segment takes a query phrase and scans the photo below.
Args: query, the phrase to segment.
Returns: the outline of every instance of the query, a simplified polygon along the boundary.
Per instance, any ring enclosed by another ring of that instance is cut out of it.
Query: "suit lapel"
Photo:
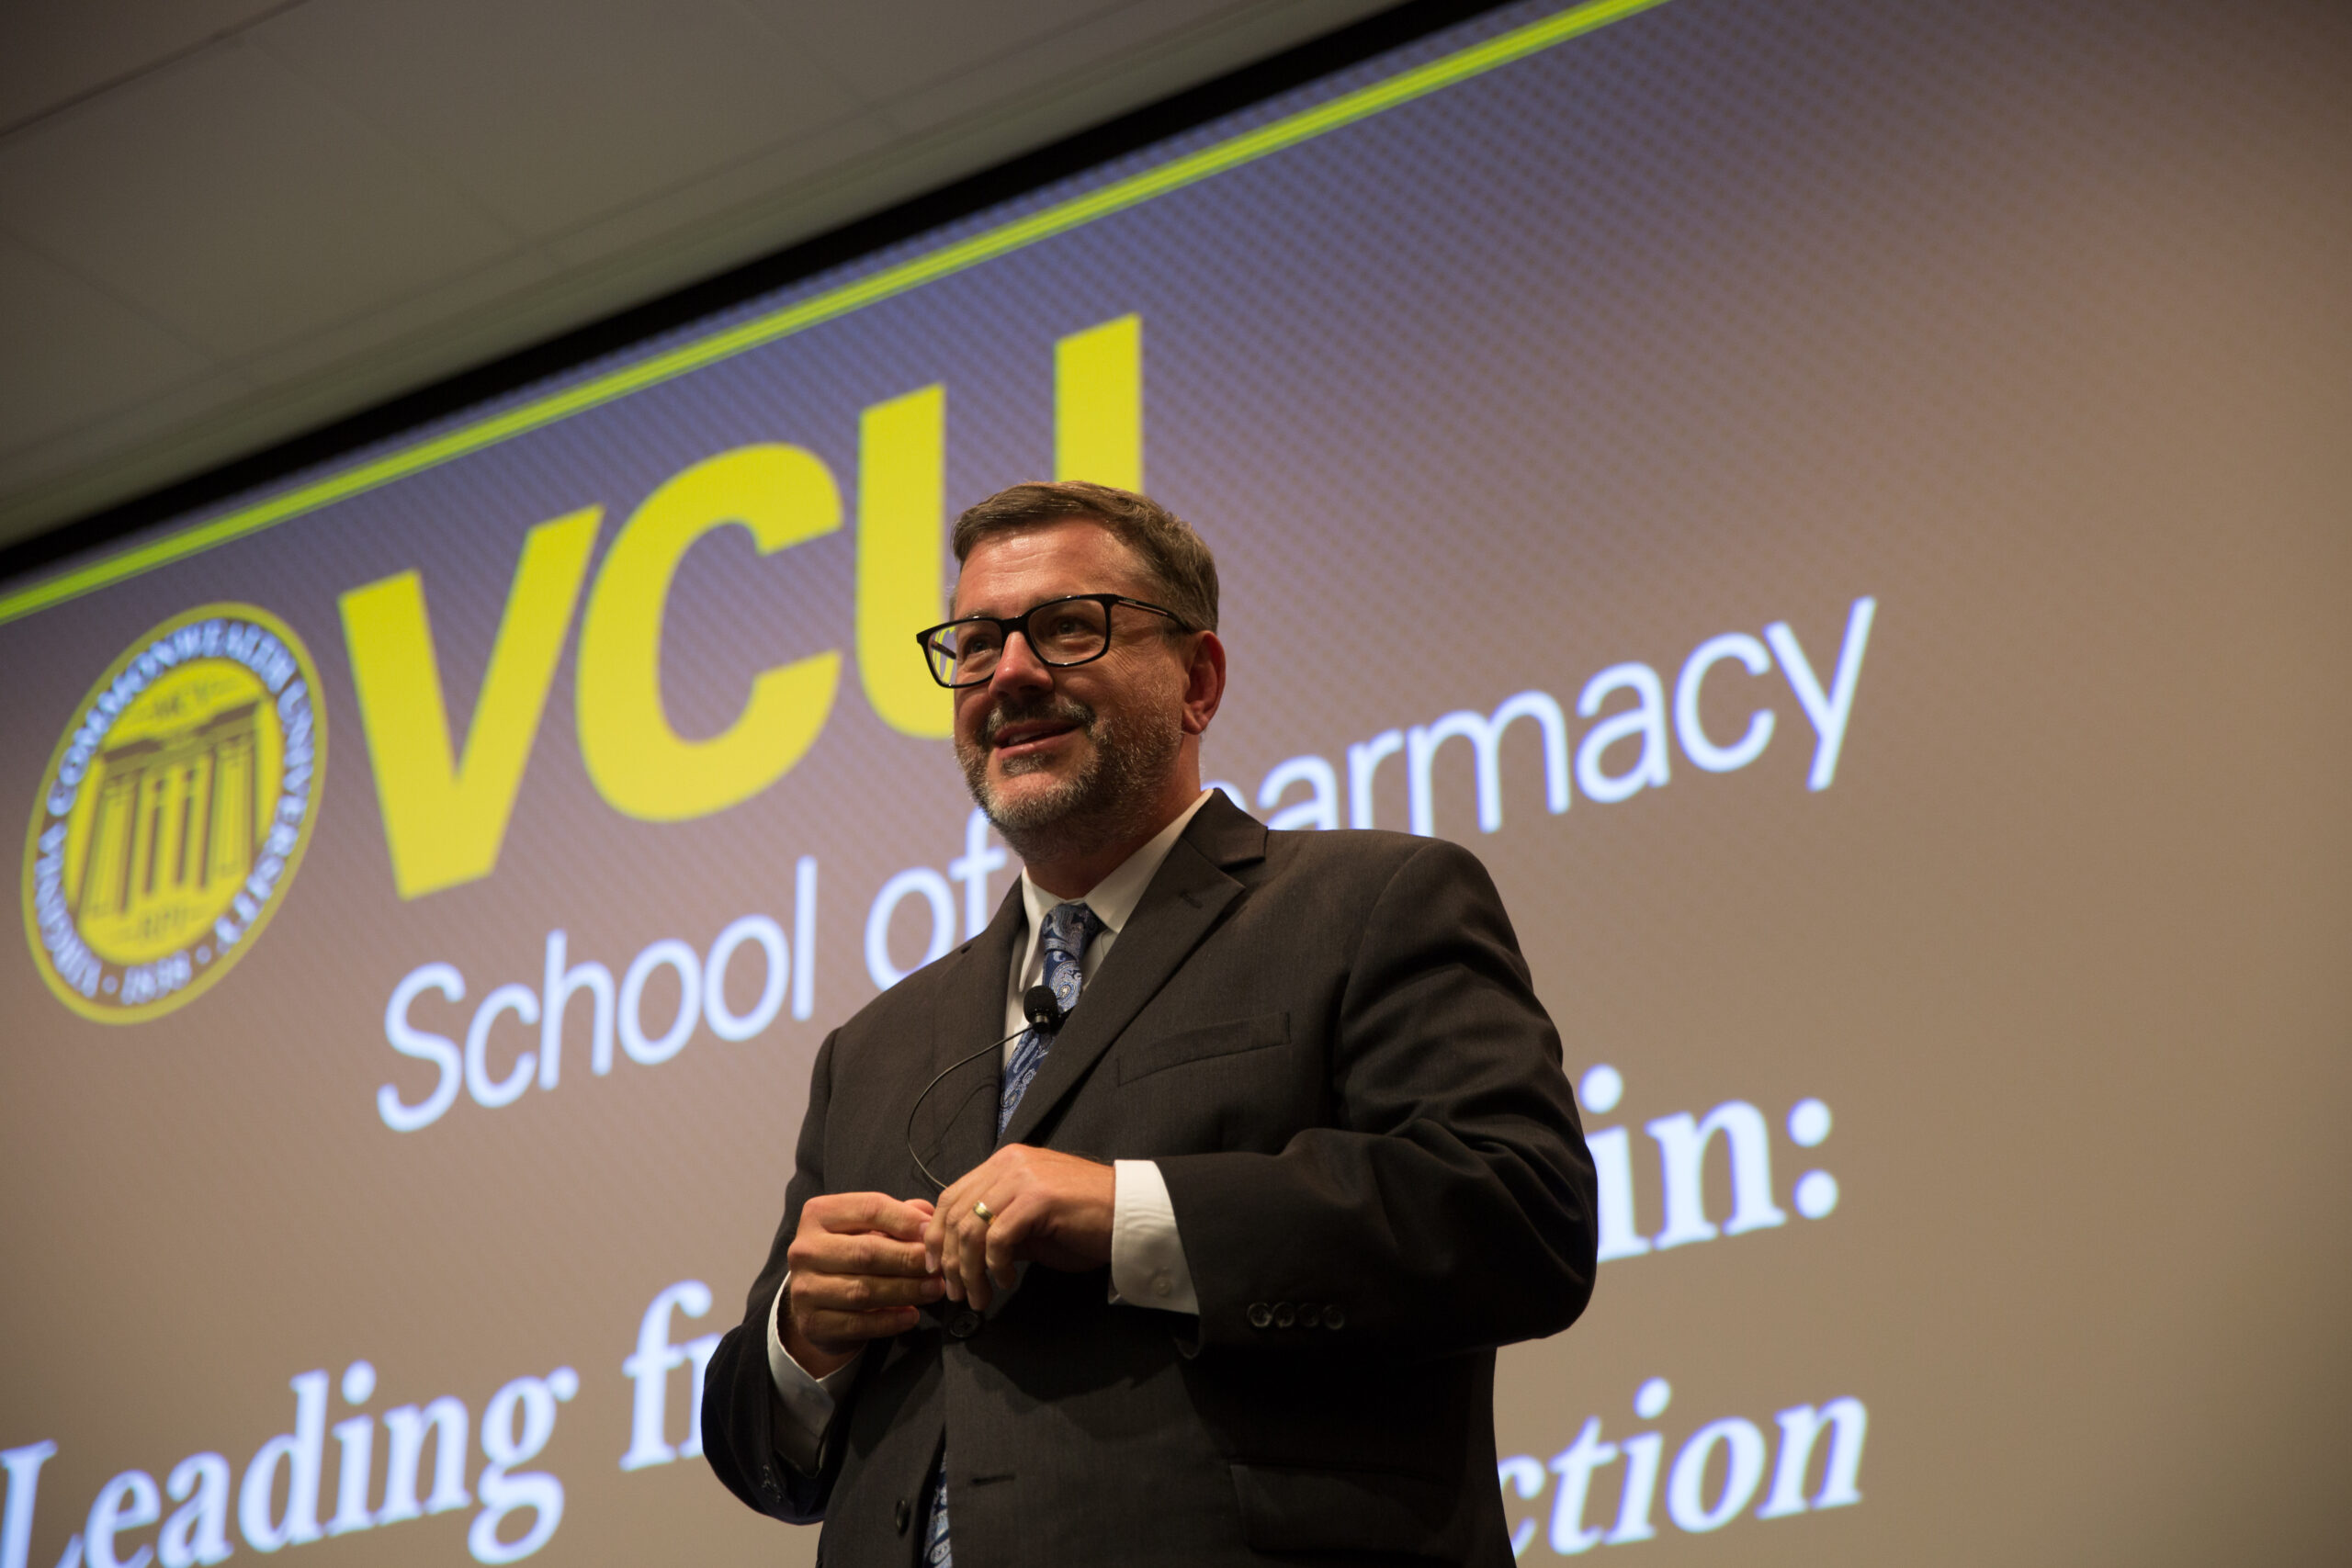
[[[1265,829],[1220,795],[1206,803],[1173,846],[1096,976],[1092,977],[998,1143],[1025,1143],[1198,945],[1243,888],[1225,868],[1263,857]],[[1002,963],[1012,963],[1009,946]]]
[[[1025,936],[1026,912],[1017,880],[985,931],[961,950],[934,1017],[934,1039],[924,1081],[1002,1035],[1006,991],[1017,943]],[[932,1168],[950,1183],[984,1160],[993,1147],[1001,1067],[1001,1058],[983,1057],[952,1072],[924,1100],[918,1118],[917,1145]]]

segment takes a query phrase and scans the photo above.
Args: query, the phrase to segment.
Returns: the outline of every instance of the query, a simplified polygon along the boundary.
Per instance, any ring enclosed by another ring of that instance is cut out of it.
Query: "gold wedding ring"
[[[976,1201],[973,1206],[973,1213],[978,1219],[984,1224],[989,1223],[995,1216],[995,1212],[983,1201]]]

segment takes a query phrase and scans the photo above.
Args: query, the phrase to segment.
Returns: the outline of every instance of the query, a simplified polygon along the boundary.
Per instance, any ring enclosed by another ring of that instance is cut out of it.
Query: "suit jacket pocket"
[[[1117,1082],[1124,1084],[1184,1063],[1284,1044],[1289,1037],[1288,1012],[1276,1012],[1201,1027],[1133,1045],[1124,1043],[1119,1047]]]

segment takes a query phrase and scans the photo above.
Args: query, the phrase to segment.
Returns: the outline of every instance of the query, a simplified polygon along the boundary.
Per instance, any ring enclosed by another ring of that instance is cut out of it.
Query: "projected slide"
[[[0,807],[22,824],[18,934],[0,944],[0,1568],[184,1568],[285,1551],[300,1564],[808,1562],[816,1540],[741,1509],[707,1472],[693,1421],[707,1361],[766,1254],[820,1040],[869,998],[984,927],[1019,870],[966,795],[911,631],[942,617],[953,515],[1009,482],[1061,476],[1148,488],[1218,552],[1233,680],[1204,758],[1218,786],[1276,829],[1377,828],[1458,840],[1492,868],[1565,1043],[1600,1179],[1601,1273],[1583,1323],[1500,1358],[1497,1480],[1523,1562],[1627,1549],[1629,1563],[2327,1562],[2352,1278],[2346,1208],[2352,749],[2352,27],[2326,6],[1667,2],[1498,8],[1018,198],[0,590]]]

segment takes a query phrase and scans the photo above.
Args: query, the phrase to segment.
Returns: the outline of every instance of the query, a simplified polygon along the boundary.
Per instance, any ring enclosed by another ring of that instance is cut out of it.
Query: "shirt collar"
[[[1046,915],[1063,901],[1083,901],[1111,934],[1121,932],[1152,879],[1182,832],[1212,793],[1205,789],[1183,811],[1078,900],[1064,900],[1035,885],[1024,867],[1021,883],[1031,933],[1041,931]]]

